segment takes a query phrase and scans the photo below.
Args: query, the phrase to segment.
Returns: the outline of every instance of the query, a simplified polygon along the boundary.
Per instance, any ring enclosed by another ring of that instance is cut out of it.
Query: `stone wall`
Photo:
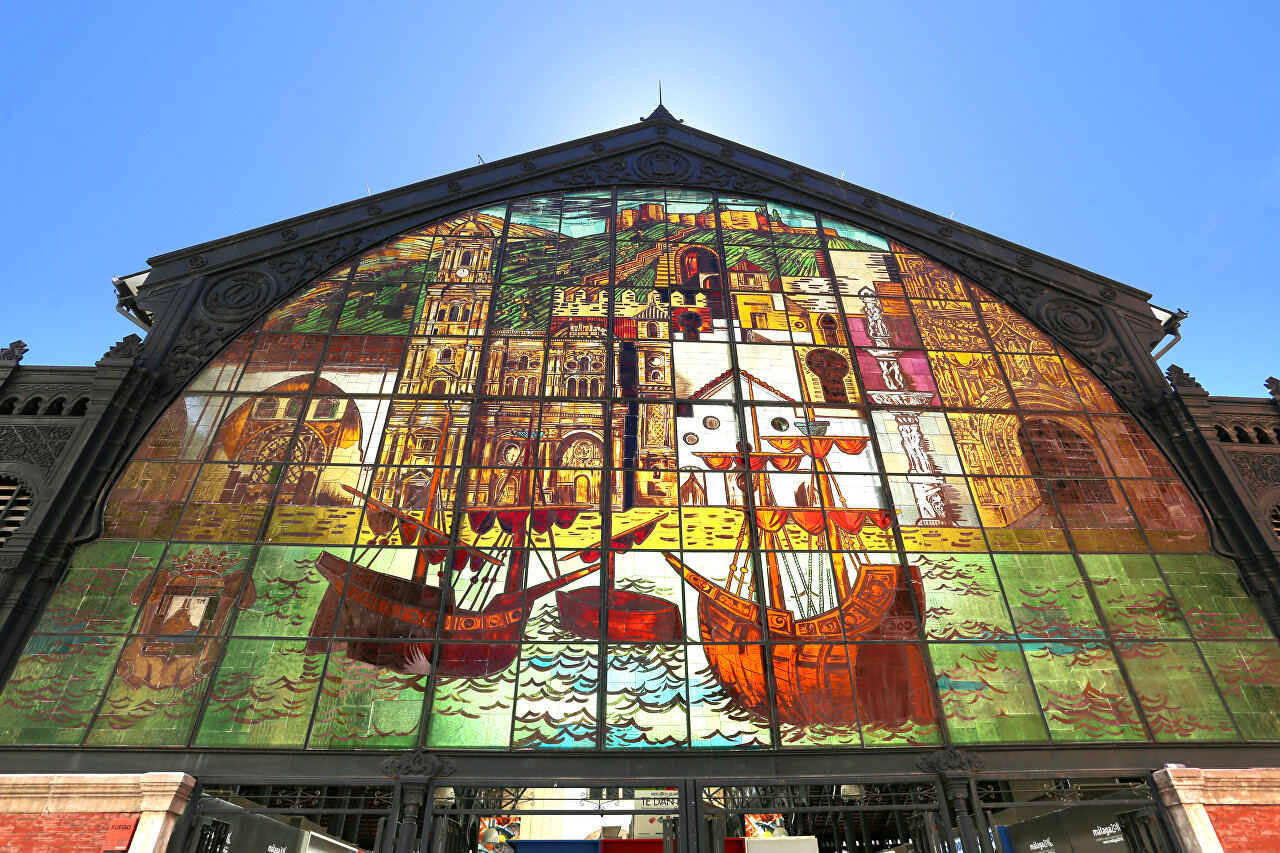
[[[1234,770],[1207,770],[1192,768],[1169,767],[1155,774],[1156,785],[1186,853],[1280,853],[1280,769],[1259,768]]]
[[[130,853],[164,853],[171,832],[192,793],[195,779],[181,773],[130,774],[0,775],[0,853],[102,853],[113,824],[128,824],[135,815],[139,819],[126,849]]]

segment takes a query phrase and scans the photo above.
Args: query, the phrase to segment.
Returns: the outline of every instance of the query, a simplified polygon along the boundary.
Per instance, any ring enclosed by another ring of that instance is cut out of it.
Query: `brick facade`
[[[101,853],[105,848],[106,839],[113,820],[120,818],[122,814],[111,812],[57,814],[0,814],[0,853]]]
[[[1280,805],[1207,805],[1206,810],[1225,853],[1280,853]]]
[[[1187,853],[1280,853],[1280,769],[1205,770],[1171,766],[1155,773],[1156,784],[1180,840]]]
[[[127,853],[163,853],[179,816],[183,813],[196,781],[183,773],[128,774],[0,775],[0,853],[102,853],[113,822],[139,817]]]

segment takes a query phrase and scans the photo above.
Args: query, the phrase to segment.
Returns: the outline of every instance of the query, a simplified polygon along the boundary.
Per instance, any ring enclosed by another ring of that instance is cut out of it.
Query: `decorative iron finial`
[[[657,119],[661,119],[676,123],[683,123],[683,119],[677,119],[664,107],[661,83],[659,79],[658,84],[659,103],[653,112],[647,117],[641,117],[640,121],[645,122]]]
[[[1178,309],[1164,321],[1163,328],[1167,334],[1173,334],[1177,332],[1181,322],[1190,316],[1189,312]]]
[[[25,354],[29,349],[22,340],[16,340],[7,347],[0,350],[0,361],[5,361],[20,362]]]

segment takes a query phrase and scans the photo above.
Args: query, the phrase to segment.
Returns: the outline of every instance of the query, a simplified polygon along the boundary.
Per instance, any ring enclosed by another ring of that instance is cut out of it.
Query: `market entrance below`
[[[484,782],[442,779],[372,785],[329,784],[203,784],[170,849],[173,853],[247,853],[267,848],[275,853],[696,853],[1178,853],[1169,826],[1156,801],[1150,778],[987,778],[971,775],[921,775],[912,777],[803,779],[632,781],[574,780],[497,785]]]
[[[683,785],[597,785],[580,787],[571,783],[549,787],[497,787],[439,786],[434,791],[428,847],[432,853],[582,853],[674,853],[682,848],[680,824]]]

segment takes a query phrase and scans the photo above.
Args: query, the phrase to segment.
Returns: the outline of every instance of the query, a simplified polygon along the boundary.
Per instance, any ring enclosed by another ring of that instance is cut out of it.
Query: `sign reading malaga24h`
[[[997,296],[910,249],[856,226],[764,200],[678,189],[621,188],[521,198],[414,229],[321,276],[253,325],[193,379],[140,445],[108,497],[102,538],[81,548],[0,700],[0,735],[6,742],[387,749],[425,742],[435,748],[785,748],[935,744],[947,726],[952,742],[1275,740],[1280,734],[1268,697],[1280,669],[1280,652],[1227,562],[1212,553],[1199,509],[1148,436],[1088,371]]]

